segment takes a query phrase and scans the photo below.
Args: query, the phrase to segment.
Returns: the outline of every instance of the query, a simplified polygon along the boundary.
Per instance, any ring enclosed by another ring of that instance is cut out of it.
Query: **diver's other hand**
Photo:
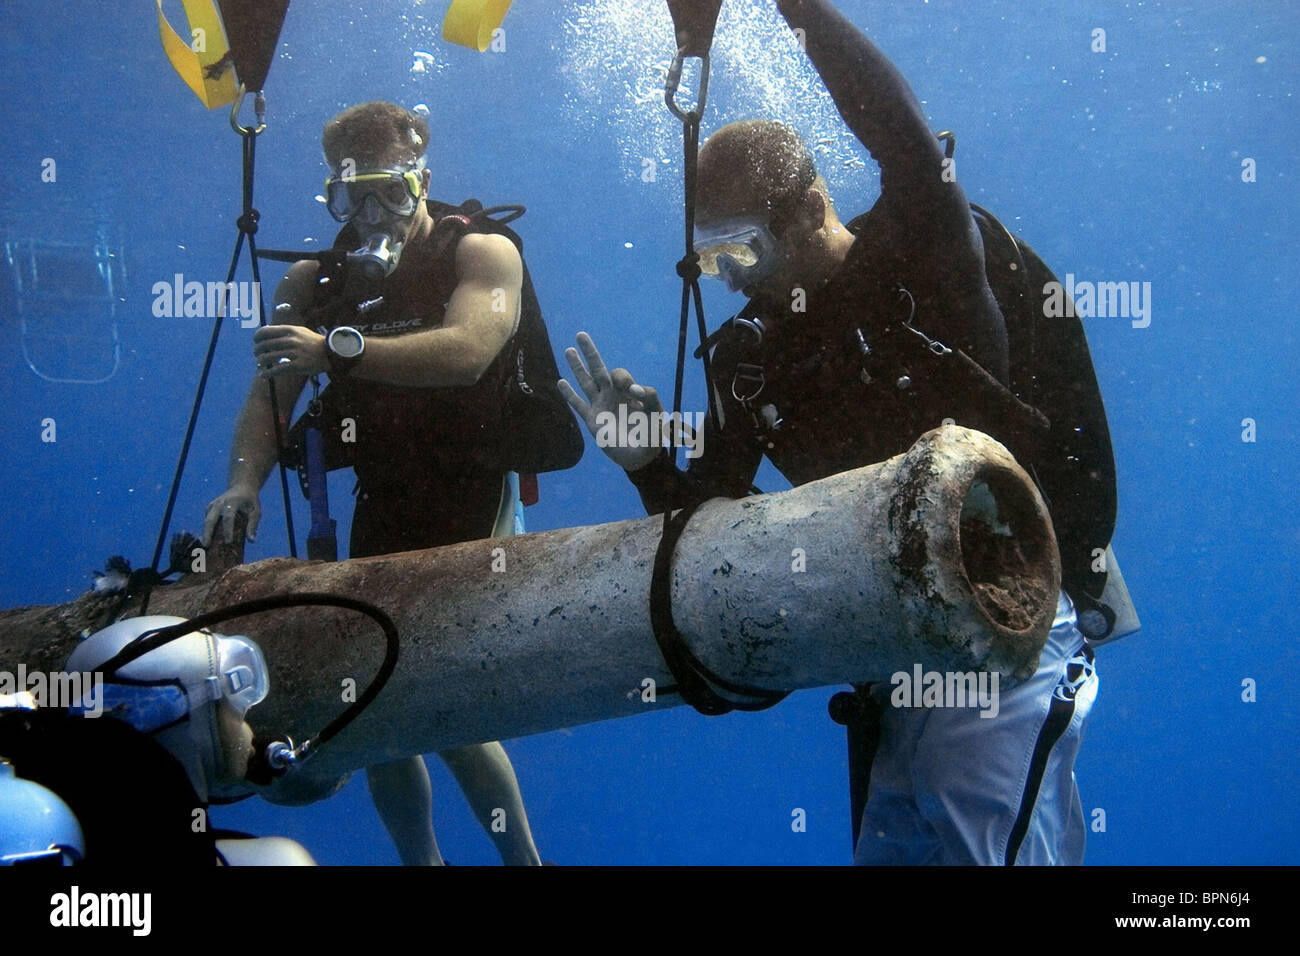
[[[247,517],[246,538],[250,541],[254,541],[258,524],[260,520],[260,508],[257,491],[236,484],[209,504],[205,517],[203,536],[203,546],[210,546],[219,524],[222,529],[224,542],[228,544],[232,542],[234,533],[235,519],[238,514],[243,514]]]
[[[597,443],[611,460],[628,471],[635,471],[647,465],[662,453],[657,443],[640,446],[628,446],[617,442],[601,444],[599,416],[609,414],[625,420],[619,413],[620,406],[626,406],[627,412],[662,413],[662,405],[655,389],[637,385],[628,371],[621,368],[608,371],[593,341],[585,331],[577,334],[578,349],[567,348],[565,355],[576,380],[586,397],[585,402],[563,378],[557,383],[559,390],[574,410],[584,421]]]
[[[253,350],[261,378],[269,378],[289,374],[308,376],[324,373],[329,370],[325,336],[302,326],[285,324],[264,326],[255,331],[253,337]]]

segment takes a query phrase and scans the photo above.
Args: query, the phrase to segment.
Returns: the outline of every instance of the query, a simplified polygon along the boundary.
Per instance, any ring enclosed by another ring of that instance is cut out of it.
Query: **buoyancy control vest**
[[[972,206],[984,245],[986,275],[1005,318],[1010,348],[1010,388],[1020,400],[1038,409],[1049,420],[1049,432],[1040,438],[1027,464],[1048,505],[1058,540],[1064,588],[1081,610],[1097,605],[1106,587],[1108,572],[1100,557],[1111,542],[1117,518],[1117,477],[1106,413],[1082,322],[1076,315],[1046,317],[1043,306],[1047,284],[1059,283],[1055,275],[1027,243],[1010,233],[1001,222],[979,206]]]
[[[1044,318],[1041,289],[1056,278],[1038,256],[983,209],[971,207],[983,239],[987,280],[1005,319],[1010,357],[1010,388],[961,351],[929,337],[909,290],[892,279],[889,261],[878,262],[860,280],[850,275],[832,291],[855,301],[838,303],[830,317],[807,315],[801,323],[784,323],[775,333],[764,330],[761,310],[752,302],[712,336],[714,378],[724,404],[740,414],[763,452],[794,485],[852,468],[904,451],[923,429],[939,426],[952,412],[955,422],[989,433],[1003,442],[1034,477],[1052,515],[1062,562],[1063,587],[1081,610],[1097,607],[1106,583],[1105,563],[1097,560],[1109,544],[1116,520],[1116,476],[1106,417],[1082,325],[1077,317]],[[852,231],[862,234],[869,212],[848,224]]]
[[[521,293],[519,323],[508,341],[474,385],[439,388],[399,386],[347,377],[333,379],[321,393],[317,421],[324,439],[326,468],[354,467],[362,487],[386,487],[425,473],[430,467],[442,470],[515,471],[528,475],[573,467],[583,454],[582,432],[556,385],[559,375],[538,300],[525,263]],[[441,317],[405,312],[401,298],[382,294],[360,305],[347,295],[346,252],[360,244],[355,228],[347,226],[338,234],[330,254],[306,253],[301,258],[318,258],[325,282],[317,282],[314,302],[303,318],[320,332],[349,324],[368,338],[403,335],[441,326]],[[458,206],[427,200],[434,223],[434,260],[422,294],[444,308],[459,282],[454,259],[460,239],[468,233],[499,234],[511,239],[522,256],[522,239],[500,219],[472,198]],[[313,412],[309,410],[290,431],[284,460],[304,477],[303,434]]]

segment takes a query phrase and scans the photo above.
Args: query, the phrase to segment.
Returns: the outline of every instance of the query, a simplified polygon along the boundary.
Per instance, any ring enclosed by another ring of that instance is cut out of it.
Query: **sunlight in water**
[[[681,148],[681,128],[664,104],[664,79],[673,54],[671,20],[663,3],[629,3],[624,0],[579,0],[565,20],[561,67],[569,81],[565,107],[570,120],[580,127],[614,137],[627,161],[624,166],[629,178],[640,174],[644,158],[654,158],[661,168],[678,168]],[[838,185],[860,185],[865,174],[874,177],[874,166],[868,173],[861,148],[842,122],[825,88],[782,17],[770,5],[724,4],[714,39],[704,135],[726,123],[746,118],[769,117],[788,122],[802,134],[833,190]],[[684,106],[693,102],[698,74],[695,63],[689,61],[677,101]]]

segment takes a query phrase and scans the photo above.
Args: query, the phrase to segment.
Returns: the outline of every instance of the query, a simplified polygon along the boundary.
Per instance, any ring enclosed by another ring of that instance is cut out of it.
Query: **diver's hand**
[[[241,513],[247,516],[246,538],[250,541],[254,541],[260,517],[259,497],[257,490],[238,485],[234,485],[209,504],[205,517],[202,543],[206,547],[210,546],[219,523],[223,531],[223,540],[228,544],[232,542],[236,516]]]
[[[325,336],[302,326],[287,324],[263,326],[253,333],[253,352],[262,378],[271,378],[287,374],[310,376],[329,371]]]
[[[636,384],[628,371],[621,368],[608,371],[592,339],[584,332],[578,332],[577,341],[582,354],[572,347],[566,349],[565,356],[587,400],[583,400],[563,378],[557,383],[559,390],[577,414],[583,419],[594,438],[599,438],[600,424],[597,417],[605,413],[619,417],[619,406],[626,406],[628,412],[663,413],[663,407],[655,389]],[[610,459],[627,471],[635,471],[647,465],[662,453],[660,445],[653,441],[645,446],[631,447],[617,443],[607,444],[602,448]]]

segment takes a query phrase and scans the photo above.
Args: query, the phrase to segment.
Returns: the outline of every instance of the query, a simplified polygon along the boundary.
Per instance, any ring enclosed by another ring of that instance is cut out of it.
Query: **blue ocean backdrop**
[[[1152,283],[1150,326],[1104,317],[1084,322],[1108,414],[1121,484],[1116,547],[1144,629],[1097,652],[1101,687],[1076,768],[1086,818],[1106,822],[1088,834],[1088,864],[1298,863],[1296,623],[1297,495],[1297,200],[1295,162],[1300,16],[1283,0],[1246,5],[1202,0],[1040,3],[1007,0],[841,1],[838,7],[891,57],[923,102],[934,128],[956,131],[958,175],[971,200],[994,212],[1064,278]],[[86,320],[27,344],[12,309],[0,317],[0,487],[8,504],[0,526],[0,606],[71,601],[112,553],[148,565],[209,336],[209,319],[154,317],[151,288],[178,273],[203,281],[224,279],[240,207],[240,147],[223,110],[207,112],[171,70],[159,44],[154,4],[141,0],[64,4],[9,0],[1,17],[0,227],[4,238],[120,243],[127,268],[126,300],[117,316],[121,367],[102,385],[52,383],[60,367],[112,364],[108,326]],[[382,98],[428,113],[433,196],[528,205],[519,230],[557,353],[587,329],[611,362],[668,391],[674,372],[682,214],[681,127],[662,105],[662,73],[674,50],[669,17],[658,0],[517,0],[504,23],[504,49],[479,54],[440,40],[445,1],[293,2],[267,84],[268,128],[258,141],[256,198],[264,247],[329,245],[337,227],[317,198],[327,172],[318,142],[322,123],[350,104]],[[843,864],[852,860],[844,730],[827,717],[828,688],[797,693],[772,711],[707,719],[684,707],[507,742],[542,857],[560,864]],[[878,194],[878,169],[840,122],[828,95],[769,0],[726,0],[716,40],[704,133],[738,118],[774,117],[805,135],[844,217],[867,210]],[[299,839],[322,864],[396,864],[397,858],[358,773],[338,796],[303,809],[250,801],[213,811],[216,825]],[[199,531],[206,503],[224,490],[233,424],[254,372],[248,329],[225,325],[172,528]],[[541,477],[541,502],[525,515],[531,531],[643,516],[635,490],[591,442],[576,469]],[[430,757],[438,843],[453,864],[499,862],[441,761]],[[289,553],[277,479],[262,493],[263,523],[249,561]],[[330,492],[341,530],[351,517],[351,474],[335,473]],[[704,296],[711,328],[739,307],[741,299],[709,286]],[[700,371],[691,366],[685,408],[704,409]],[[788,485],[766,466],[757,483],[769,492]],[[294,493],[300,551],[307,504]],[[43,420],[57,423],[57,441],[42,442]],[[791,828],[794,809],[806,811],[806,833]],[[268,287],[283,272],[264,264]],[[163,8],[182,25],[179,2]]]

